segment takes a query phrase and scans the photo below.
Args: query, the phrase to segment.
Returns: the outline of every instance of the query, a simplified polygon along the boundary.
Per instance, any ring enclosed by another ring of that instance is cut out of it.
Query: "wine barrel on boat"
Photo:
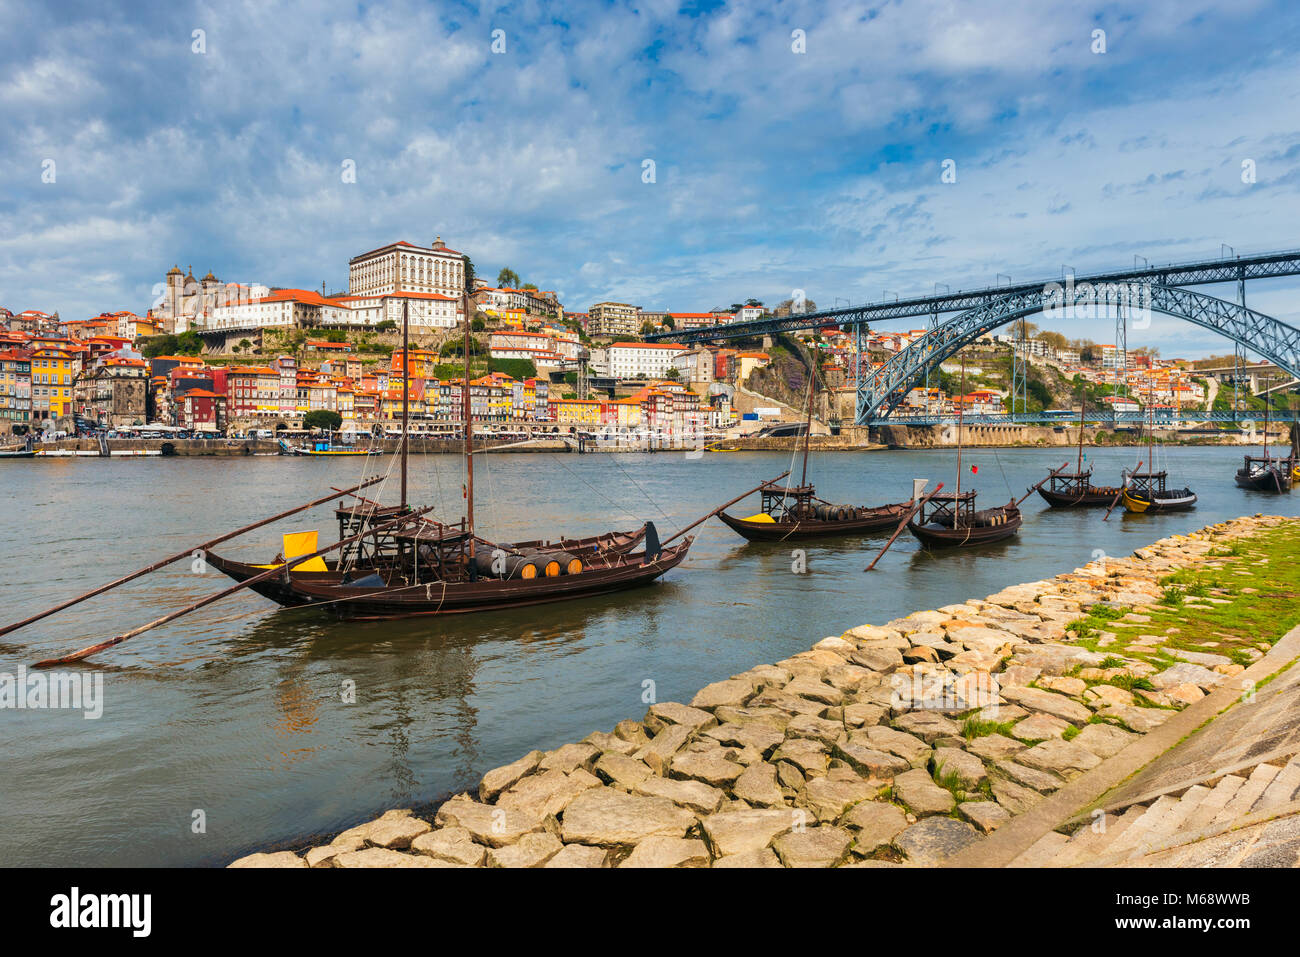
[[[580,574],[583,570],[583,564],[581,559],[571,553],[563,552],[558,552],[553,555],[559,562],[561,566],[563,574],[570,575]]]
[[[583,564],[580,558],[568,552],[545,552],[535,548],[521,549],[521,553],[537,564],[545,577],[557,577],[561,575],[581,574],[583,568]]]
[[[486,553],[478,552],[474,558],[474,564],[480,576],[505,579],[532,579],[539,576],[539,561],[529,556],[506,555],[494,557],[491,552]]]

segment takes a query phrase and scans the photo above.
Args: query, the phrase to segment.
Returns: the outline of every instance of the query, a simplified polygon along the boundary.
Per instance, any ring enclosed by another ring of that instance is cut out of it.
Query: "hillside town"
[[[815,310],[813,302],[787,300],[770,308],[757,298],[699,311],[672,311],[617,301],[592,302],[582,312],[567,310],[555,291],[542,290],[503,267],[495,283],[473,279],[471,369],[468,387],[464,376],[461,297],[468,259],[438,238],[424,248],[402,240],[356,256],[348,263],[348,290],[340,293],[232,282],[171,267],[143,315],[124,309],[85,318],[0,307],[0,434],[79,434],[161,428],[203,436],[239,436],[262,430],[326,427],[345,433],[391,434],[402,413],[401,372],[406,364],[411,430],[436,434],[459,421],[464,389],[469,388],[472,416],[479,423],[648,431],[667,436],[752,432],[802,406],[795,392],[774,398],[748,388],[752,374],[779,360],[817,364],[820,382],[833,399],[818,410],[832,427],[851,417],[857,376],[869,376],[925,334],[925,329],[862,332],[832,324],[772,340],[684,344],[645,341],[645,337]],[[961,389],[956,358],[946,362],[934,380],[912,389],[896,415],[998,415],[1072,401],[1085,388],[1100,406],[1117,412],[1198,410],[1212,406],[1218,384],[1187,360],[1158,358],[1152,351],[1068,342],[1057,333],[1033,334],[1024,324],[1010,333],[989,334],[967,348],[967,389]],[[1021,360],[1031,386],[1018,409],[1009,374],[1013,355]],[[401,350],[402,313],[409,315],[410,355]]]

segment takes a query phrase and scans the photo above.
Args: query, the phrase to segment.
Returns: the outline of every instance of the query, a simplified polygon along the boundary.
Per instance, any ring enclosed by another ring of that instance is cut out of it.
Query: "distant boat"
[[[936,492],[923,502],[917,513],[908,521],[907,528],[925,547],[955,547],[972,546],[1004,540],[1016,535],[1023,522],[1018,501],[1012,499],[1007,505],[975,511],[976,490],[961,491],[961,466],[964,423],[964,402],[958,405],[957,460],[956,487],[953,492]],[[963,355],[961,371],[961,394],[965,396],[965,363]]]
[[[1247,490],[1278,494],[1291,490],[1294,474],[1296,470],[1294,447],[1290,457],[1282,458],[1275,458],[1270,455],[1268,432],[1269,432],[1269,407],[1266,397],[1265,424],[1263,432],[1263,456],[1245,455],[1243,466],[1235,474],[1235,481],[1238,486]]]
[[[1167,472],[1155,470],[1154,451],[1154,407],[1152,382],[1148,390],[1148,470],[1144,472],[1125,472],[1122,498],[1126,511],[1133,513],[1154,513],[1191,510],[1199,499],[1189,488],[1167,489]]]
[[[279,443],[284,454],[310,456],[362,456],[381,453],[378,449],[360,448],[349,445],[336,445],[330,440],[314,440],[305,445],[292,445],[283,439],[279,439]]]
[[[1038,492],[1051,508],[1074,508],[1107,506],[1114,502],[1121,490],[1114,487],[1096,486],[1091,483],[1092,469],[1084,470],[1082,464],[1086,394],[1081,397],[1079,421],[1079,435],[1077,464],[1075,472],[1053,472],[1049,477],[1047,486],[1040,484]]]
[[[810,371],[807,421],[799,431],[786,433],[803,437],[803,471],[799,487],[782,486],[777,482],[768,482],[759,487],[760,509],[757,514],[740,518],[719,510],[718,518],[734,531],[750,541],[793,541],[840,536],[872,534],[897,527],[907,513],[910,503],[889,504],[873,507],[834,504],[817,497],[814,486],[806,483],[813,404],[816,395],[815,382]]]
[[[7,459],[25,459],[34,458],[36,454],[35,450],[18,447],[12,448],[0,449],[0,458]]]

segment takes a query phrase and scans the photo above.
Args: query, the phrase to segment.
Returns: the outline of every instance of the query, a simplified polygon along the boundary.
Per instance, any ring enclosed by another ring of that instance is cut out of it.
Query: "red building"
[[[227,398],[209,390],[196,388],[186,392],[178,398],[178,426],[193,432],[225,432],[227,418],[226,414]]]

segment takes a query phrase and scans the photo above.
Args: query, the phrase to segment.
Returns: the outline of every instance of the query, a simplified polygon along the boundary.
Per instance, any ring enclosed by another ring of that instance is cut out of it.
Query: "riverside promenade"
[[[1288,668],[1300,654],[1300,520],[1255,515],[1160,540],[1126,557],[1105,557],[1067,574],[823,639],[806,651],[708,684],[688,703],[658,702],[644,716],[550,751],[533,751],[484,775],[474,792],[453,796],[428,821],[400,808],[342,833],[325,845],[242,857],[231,867],[520,867],[1141,866],[1150,864],[1295,865],[1300,855],[1300,669]]]

